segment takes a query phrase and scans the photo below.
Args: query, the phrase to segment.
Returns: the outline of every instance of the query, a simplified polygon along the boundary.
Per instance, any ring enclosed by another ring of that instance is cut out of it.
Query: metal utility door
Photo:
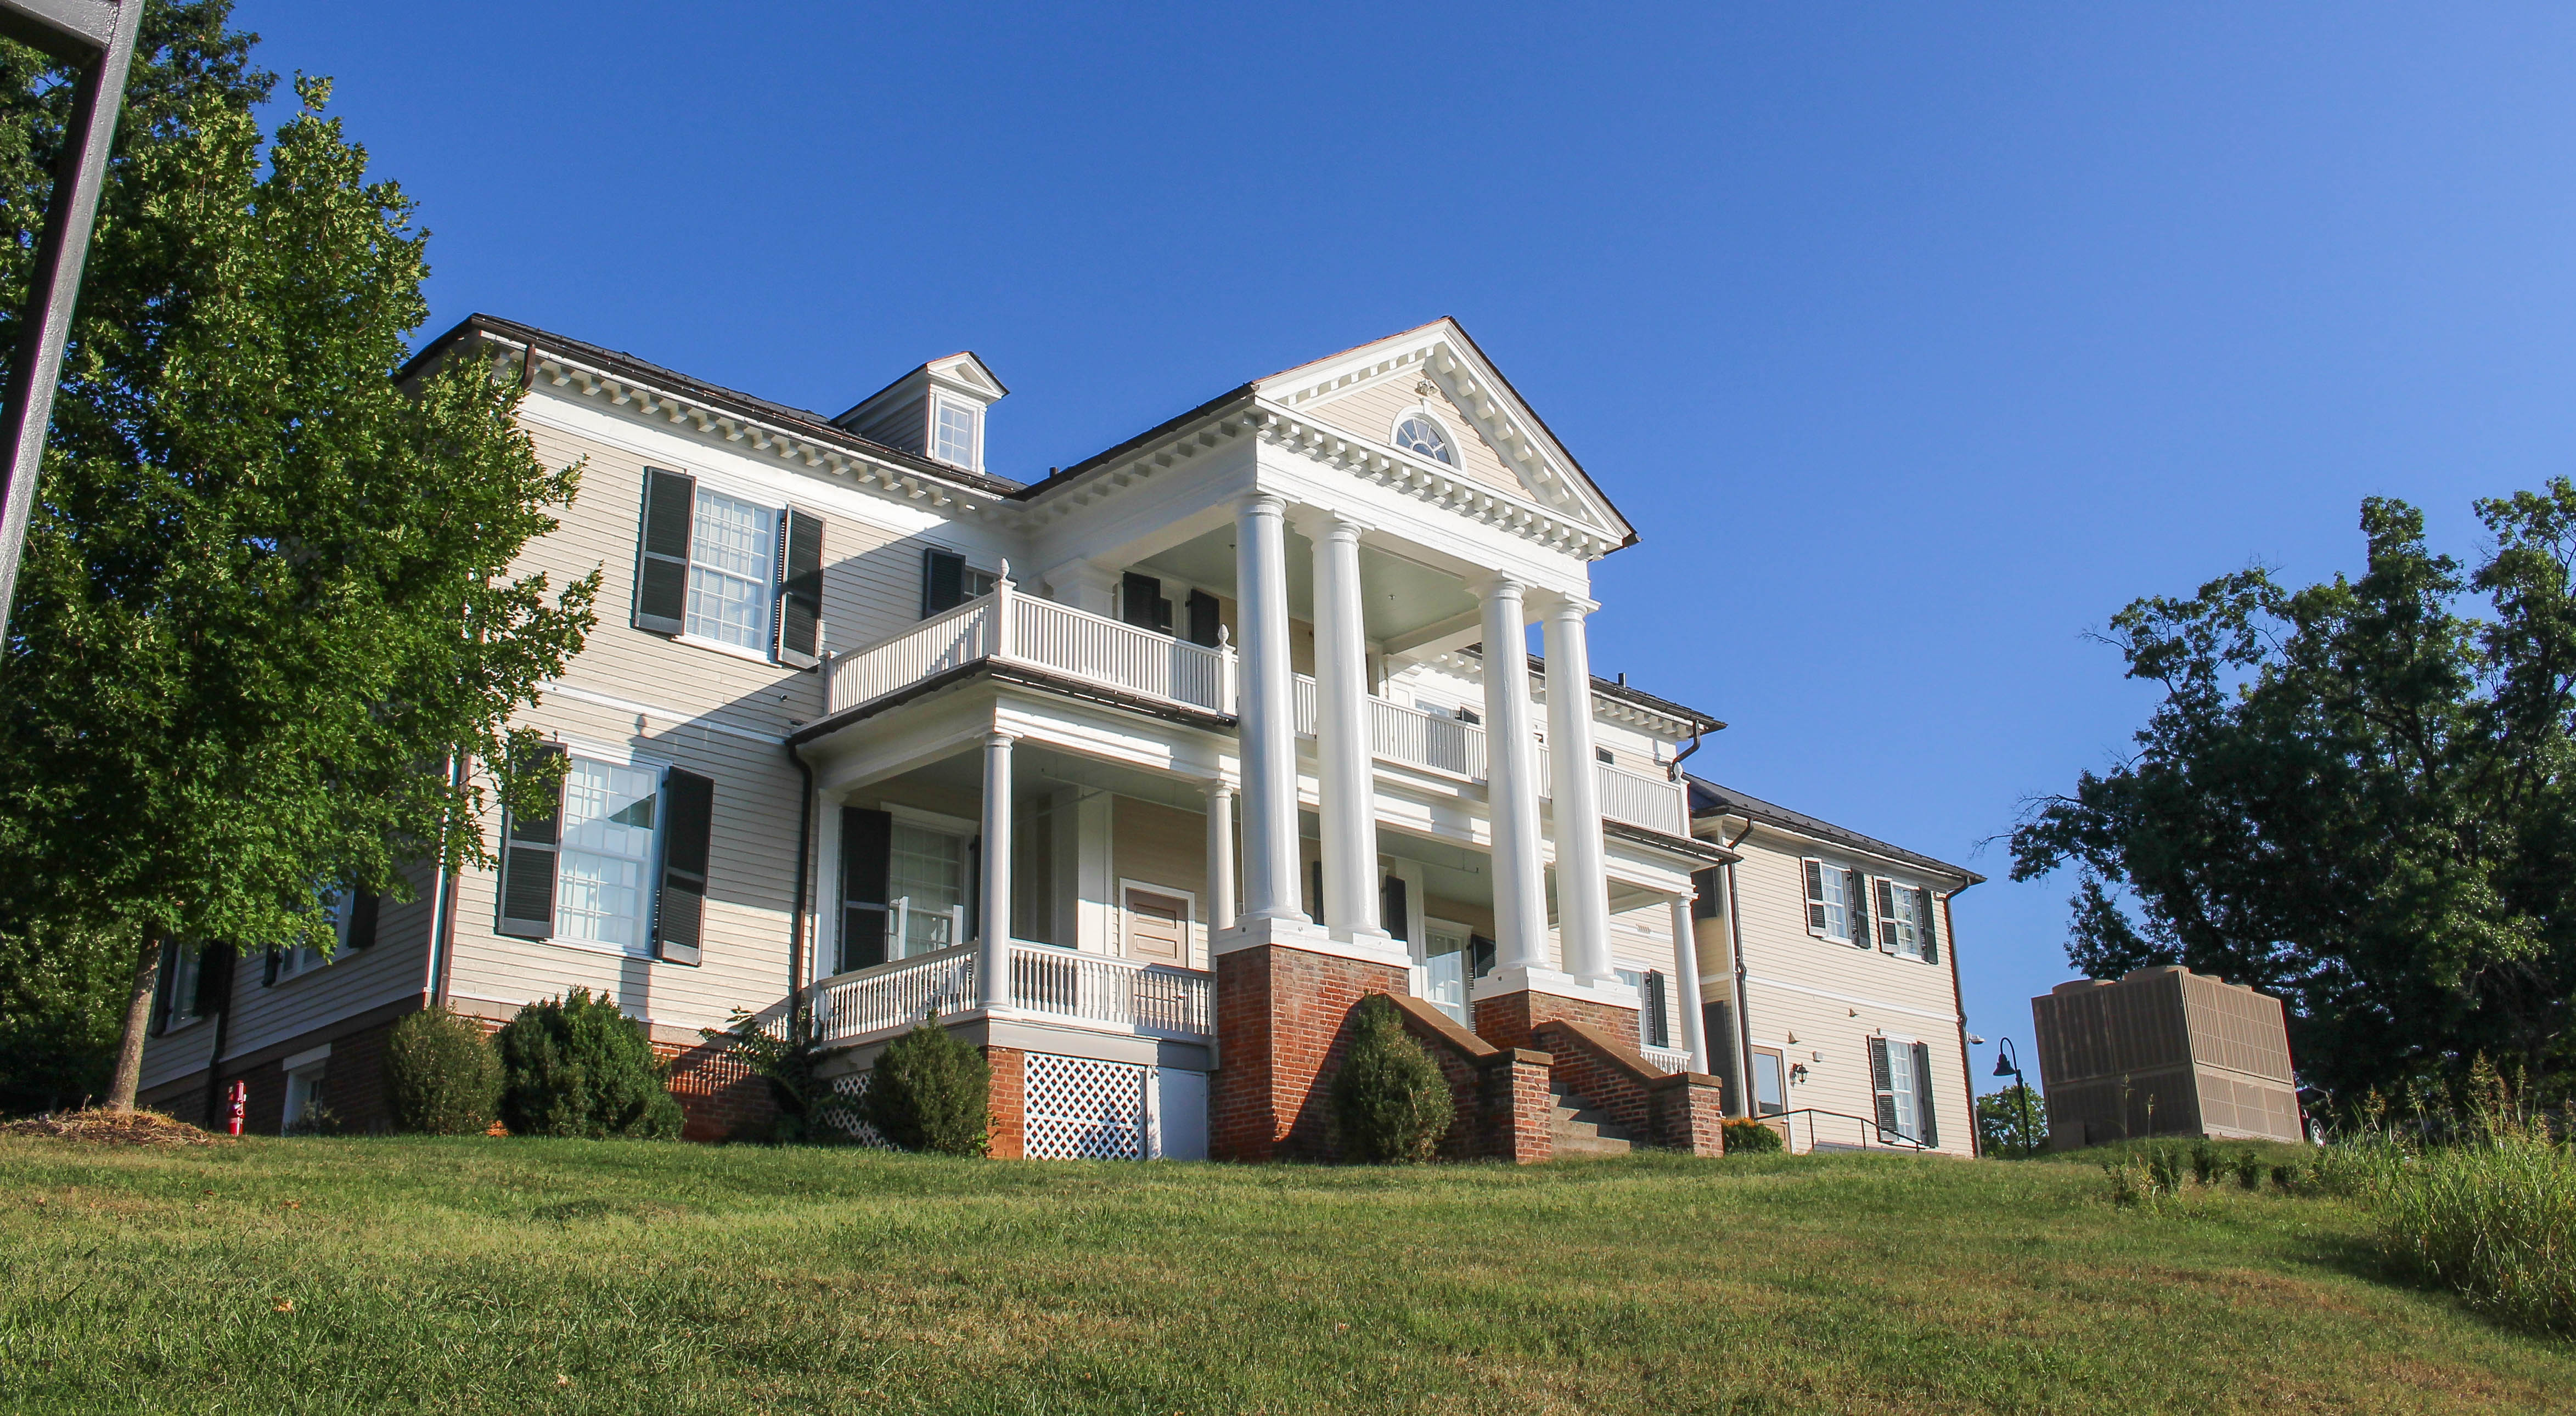
[[[1190,904],[1186,898],[1131,886],[1125,892],[1127,955],[1140,962],[1187,966],[1189,952]]]

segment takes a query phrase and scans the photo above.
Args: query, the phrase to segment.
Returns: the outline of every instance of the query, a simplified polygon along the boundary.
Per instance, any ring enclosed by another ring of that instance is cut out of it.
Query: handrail
[[[1864,1118],[1817,1108],[1800,1108],[1795,1110],[1747,1118],[1760,1123],[1779,1121],[1788,1126],[1790,1133],[1787,1137],[1791,1151],[1795,1149],[1793,1119],[1800,1116],[1827,1117],[1848,1121],[1863,1128],[1861,1148],[1869,1149],[1869,1137],[1875,1134],[1881,1147],[1918,1153],[1932,1148],[1917,1140],[1884,1128],[1873,1118]],[[1811,1151],[1818,1142],[1817,1131],[1811,1124],[1809,1145]]]

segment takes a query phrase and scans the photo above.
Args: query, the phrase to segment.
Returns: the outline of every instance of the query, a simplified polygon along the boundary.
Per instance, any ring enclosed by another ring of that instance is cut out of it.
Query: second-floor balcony
[[[1211,647],[1020,592],[1007,581],[1001,587],[864,648],[827,659],[827,711],[838,715],[980,663],[1015,664],[1153,702],[1229,715],[1236,712],[1237,662],[1230,646]],[[1487,736],[1483,726],[1372,696],[1368,701],[1374,754],[1379,761],[1476,785],[1487,779]],[[1686,798],[1681,783],[1606,763],[1594,764],[1603,818],[1675,836],[1688,836]],[[1293,695],[1299,735],[1312,736],[1316,717],[1314,680],[1298,674]],[[1548,757],[1539,755],[1541,796],[1548,795]]]

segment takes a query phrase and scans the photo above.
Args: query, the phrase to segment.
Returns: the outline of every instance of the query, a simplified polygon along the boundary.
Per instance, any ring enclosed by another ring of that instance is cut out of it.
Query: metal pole
[[[143,7],[143,0],[0,0],[0,33],[84,65],[29,285],[29,303],[0,414],[0,434],[7,441],[5,461],[0,461],[0,627],[10,610],[61,366]]]

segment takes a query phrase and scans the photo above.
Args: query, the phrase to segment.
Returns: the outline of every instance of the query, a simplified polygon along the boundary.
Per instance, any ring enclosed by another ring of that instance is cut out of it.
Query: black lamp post
[[[2026,1081],[2018,1064],[2011,1039],[2007,1037],[2001,1040],[1993,1075],[1999,1078],[2008,1076],[2014,1079],[2021,1117],[2021,1135],[2026,1154],[2035,1151],[2029,1107],[2029,1098]]]

